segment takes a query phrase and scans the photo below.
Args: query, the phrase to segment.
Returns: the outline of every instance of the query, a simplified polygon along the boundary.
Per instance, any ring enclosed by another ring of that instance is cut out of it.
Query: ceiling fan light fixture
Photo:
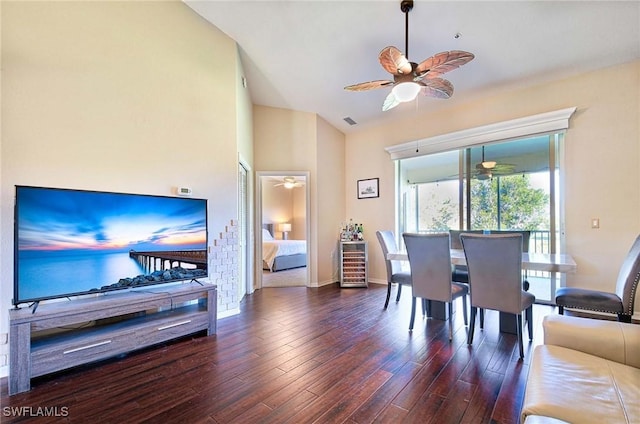
[[[484,161],[481,163],[483,168],[488,169],[494,169],[497,164],[497,162],[495,161]]]
[[[295,183],[293,182],[287,181],[283,183],[284,187],[284,188],[289,189],[293,189],[295,187]]]
[[[474,55],[468,52],[457,50],[441,52],[426,59],[419,63],[409,62],[409,12],[413,9],[414,0],[401,0],[401,10],[405,15],[405,49],[404,53],[394,46],[386,46],[378,55],[379,61],[383,68],[393,76],[393,80],[376,80],[347,86],[343,89],[350,91],[363,91],[393,86],[392,90],[385,99],[382,106],[384,112],[397,106],[401,103],[413,101],[419,93],[427,96],[445,99],[450,98],[453,93],[453,85],[448,80],[441,78],[442,74],[449,72],[465,64],[474,58]]]
[[[393,87],[392,91],[394,95],[399,102],[406,102],[413,101],[419,93],[421,89],[420,85],[414,82],[402,82],[404,83],[397,84]]]

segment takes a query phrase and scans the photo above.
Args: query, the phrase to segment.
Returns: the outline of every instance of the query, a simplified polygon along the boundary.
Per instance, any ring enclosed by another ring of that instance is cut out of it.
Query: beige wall
[[[313,208],[317,201],[316,187],[314,182],[316,177],[316,114],[255,105],[253,109],[254,147],[254,166],[256,172],[281,171],[290,171],[309,172],[309,178],[306,183],[306,189],[309,193],[311,208],[306,216],[309,221],[310,232],[308,256],[310,285],[317,286],[317,272],[318,266],[316,252],[316,239],[314,228],[317,221]],[[257,203],[262,199],[256,199]]]
[[[292,189],[292,217],[290,222],[292,225],[292,230],[289,234],[289,239],[298,240],[306,240],[307,211],[306,208],[306,183],[305,188],[299,187]]]
[[[394,165],[383,148],[413,140],[521,117],[576,106],[577,110],[571,119],[565,140],[564,181],[566,249],[577,261],[578,272],[567,277],[567,285],[613,291],[619,268],[630,246],[640,231],[640,135],[639,127],[640,99],[640,62],[635,62],[528,88],[485,96],[480,99],[395,123],[372,127],[346,136],[346,158],[350,165],[345,168],[346,200],[347,216],[364,223],[367,237],[371,242],[377,229],[394,229]],[[358,200],[350,188],[360,179],[380,177],[380,198]],[[370,277],[382,283],[385,279],[385,269],[380,247],[370,249]],[[590,218],[600,218],[601,228],[596,230],[590,228]],[[363,152],[367,152],[367,161],[357,161]]]
[[[317,193],[318,201],[316,205],[318,221],[317,228],[318,262],[319,266],[318,273],[318,281],[320,286],[339,281],[338,254],[339,225],[345,220],[345,135],[334,128],[323,119],[318,116],[317,127],[318,140],[317,153]]]
[[[343,188],[344,184],[344,135],[315,114],[255,105],[253,113],[254,119],[254,150],[256,171],[309,171],[308,189],[310,194],[310,208],[307,215],[310,229],[310,249],[308,253],[310,266],[310,286],[318,286],[335,282],[337,273],[335,258],[338,225],[344,218]]]
[[[238,149],[251,161],[251,109],[247,94],[241,95],[236,44],[180,2],[20,2],[2,1],[2,129],[0,143],[1,170],[0,249],[0,310],[7,312],[12,297],[13,265],[13,212],[14,184],[171,195],[176,186],[192,187],[194,197],[209,198],[209,243],[213,244],[237,213],[237,184]],[[220,286],[219,311],[238,308],[237,282],[230,280]],[[7,313],[0,314],[0,333],[8,333]]]

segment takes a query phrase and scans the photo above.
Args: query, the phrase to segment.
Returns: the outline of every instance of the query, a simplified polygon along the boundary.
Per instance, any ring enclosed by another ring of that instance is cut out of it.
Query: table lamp
[[[292,230],[292,227],[290,223],[281,223],[279,224],[278,225],[278,230],[282,232],[282,238],[283,240],[287,240],[288,238],[288,234],[286,234]]]

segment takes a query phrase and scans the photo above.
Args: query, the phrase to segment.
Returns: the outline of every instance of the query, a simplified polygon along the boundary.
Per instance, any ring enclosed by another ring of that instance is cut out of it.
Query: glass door
[[[557,153],[560,142],[560,134],[553,134],[465,148],[459,151],[441,153],[400,160],[399,168],[401,201],[400,231],[421,232],[437,232],[450,230],[485,230],[490,231],[525,230],[530,232],[529,252],[550,253],[559,253],[559,210]],[[558,276],[543,272],[529,272],[527,276],[532,291],[540,303],[552,303]]]

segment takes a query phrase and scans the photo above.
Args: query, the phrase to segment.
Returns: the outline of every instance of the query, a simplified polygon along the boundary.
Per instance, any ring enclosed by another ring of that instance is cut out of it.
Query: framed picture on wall
[[[357,187],[358,199],[371,198],[375,198],[379,197],[379,178],[373,178],[369,179],[357,180]]]

